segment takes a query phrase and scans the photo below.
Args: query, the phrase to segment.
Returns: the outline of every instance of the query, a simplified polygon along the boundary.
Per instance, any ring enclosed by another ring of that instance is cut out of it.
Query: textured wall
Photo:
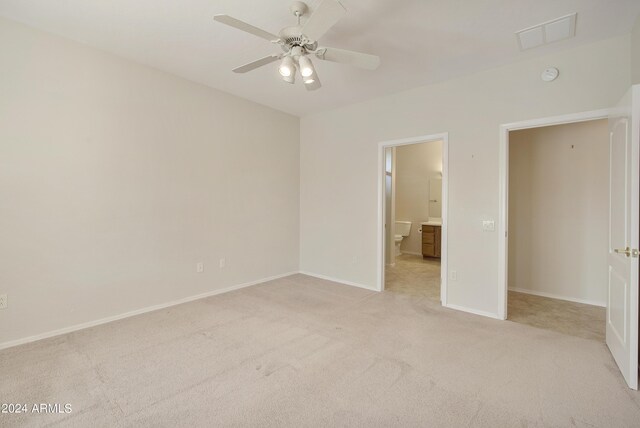
[[[547,294],[567,299],[602,305],[606,304],[608,243],[609,185],[609,153],[608,122],[603,120],[531,129],[510,133],[509,162],[509,288]]]
[[[0,293],[8,293],[9,307],[0,312],[0,343],[106,317],[292,271],[298,270],[299,240],[299,118],[235,97],[6,20],[0,20],[0,55],[2,59],[0,91]],[[205,272],[196,274],[196,262],[204,262]],[[218,268],[219,258],[226,258],[226,268]]]

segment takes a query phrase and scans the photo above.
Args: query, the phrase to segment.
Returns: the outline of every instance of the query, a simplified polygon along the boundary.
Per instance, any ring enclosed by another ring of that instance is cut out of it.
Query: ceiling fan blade
[[[305,88],[309,91],[313,91],[318,89],[322,86],[320,81],[316,73],[314,77],[314,82],[309,84],[304,84]]]
[[[281,58],[281,55],[272,55],[265,57],[249,63],[238,67],[231,70],[236,73],[245,73],[253,70],[260,67],[276,61]]]
[[[280,39],[279,37],[273,34],[239,20],[227,15],[221,14],[223,15],[215,15],[214,20],[216,21],[262,38],[271,41]]]
[[[316,41],[323,35],[346,14],[346,10],[338,0],[324,0],[304,24],[301,32],[311,40]]]
[[[315,54],[319,59],[352,65],[358,67],[370,70],[375,70],[380,64],[380,59],[378,56],[335,48],[318,48]]]

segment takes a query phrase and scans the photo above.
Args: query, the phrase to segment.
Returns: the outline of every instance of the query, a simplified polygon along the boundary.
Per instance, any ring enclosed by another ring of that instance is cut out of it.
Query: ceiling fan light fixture
[[[294,73],[289,76],[284,76],[282,77],[284,81],[290,84],[294,84],[295,82],[295,73]]]
[[[310,84],[315,82],[316,80],[316,75],[315,70],[314,73],[312,75],[303,77],[303,82],[306,84]]]
[[[296,69],[295,64],[293,60],[290,56],[285,56],[279,68],[279,72],[281,76],[285,77],[290,77],[294,75]]]
[[[299,57],[298,61],[300,66],[300,72],[303,77],[309,77],[313,75],[314,73],[314,69],[313,65],[311,61],[308,57],[303,55]]]

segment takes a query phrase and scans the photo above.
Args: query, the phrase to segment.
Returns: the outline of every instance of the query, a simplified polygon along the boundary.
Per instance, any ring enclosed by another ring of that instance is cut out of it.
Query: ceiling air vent
[[[576,20],[577,14],[573,13],[538,25],[521,30],[515,33],[518,39],[519,46],[521,50],[528,50],[546,44],[570,38],[575,36]]]

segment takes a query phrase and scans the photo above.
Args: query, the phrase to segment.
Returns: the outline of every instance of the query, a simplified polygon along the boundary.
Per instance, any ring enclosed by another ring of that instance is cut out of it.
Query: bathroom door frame
[[[385,149],[414,144],[442,141],[442,224],[441,247],[441,304],[447,307],[447,287],[448,231],[448,164],[449,136],[448,132],[386,141],[378,143],[378,210],[377,233],[378,272],[377,277],[377,291],[383,291],[385,278],[385,253],[386,243],[384,226],[386,221],[385,204]]]
[[[514,131],[560,125],[584,122],[603,119],[608,119],[611,113],[611,108],[577,113],[504,124],[500,126],[499,167],[499,203],[498,238],[498,310],[497,319],[507,320],[508,292],[508,203],[509,181],[509,138],[510,132]]]

